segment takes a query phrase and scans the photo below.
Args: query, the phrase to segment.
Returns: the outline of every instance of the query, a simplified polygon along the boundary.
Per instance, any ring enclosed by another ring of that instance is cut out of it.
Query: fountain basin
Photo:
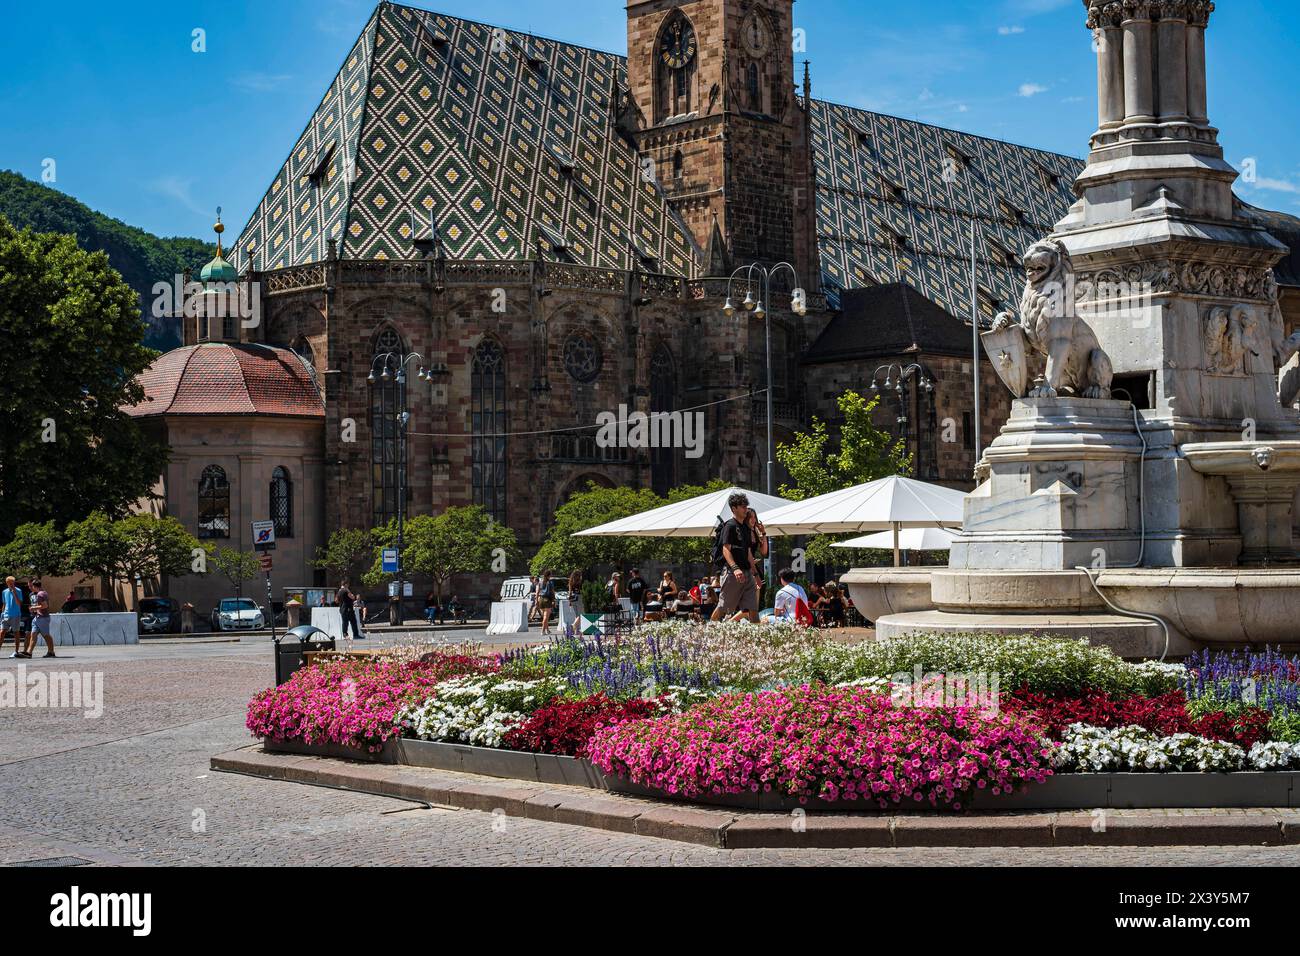
[[[938,567],[891,568],[856,568],[840,576],[840,584],[847,586],[855,607],[862,616],[873,622],[887,615],[927,610],[934,607],[931,597],[931,578],[934,573],[945,569]]]
[[[1247,566],[1296,564],[1297,558],[1292,532],[1292,512],[1297,491],[1300,487],[1300,440],[1277,441],[1184,443],[1179,449],[1194,471],[1208,476],[1224,478],[1238,511],[1238,523],[1242,538],[1242,549],[1238,562]]]

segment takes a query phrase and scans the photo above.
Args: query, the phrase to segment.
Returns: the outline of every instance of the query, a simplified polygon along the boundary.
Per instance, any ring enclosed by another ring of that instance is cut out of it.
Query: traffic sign
[[[382,549],[381,564],[382,573],[389,574],[397,574],[399,565],[397,549]]]
[[[252,521],[252,531],[254,548],[259,551],[269,551],[275,549],[275,526],[273,520]]]

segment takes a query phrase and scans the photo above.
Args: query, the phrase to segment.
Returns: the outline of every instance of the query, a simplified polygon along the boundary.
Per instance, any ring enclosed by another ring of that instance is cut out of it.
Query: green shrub
[[[953,635],[931,635],[884,640],[854,645],[823,644],[801,658],[792,675],[795,681],[822,681],[833,685],[870,677],[886,678],[896,674],[913,674],[917,666],[925,673],[981,673],[997,680],[1000,691],[1011,692],[1025,685],[1034,692],[1056,696],[1076,695],[1089,688],[1117,695],[1153,695],[1176,687],[1180,665],[1128,664],[1107,648],[1093,646],[1085,641],[1042,637],[1003,636],[986,634]]]
[[[1274,712],[1269,725],[1269,736],[1270,740],[1292,743],[1300,743],[1300,712],[1279,710]]]

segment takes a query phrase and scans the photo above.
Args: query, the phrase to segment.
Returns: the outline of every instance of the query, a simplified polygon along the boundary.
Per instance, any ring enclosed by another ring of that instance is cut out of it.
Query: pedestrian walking
[[[31,592],[30,604],[31,610],[31,630],[28,636],[25,657],[31,658],[38,634],[44,638],[47,648],[46,658],[56,658],[51,630],[51,620],[48,594],[43,588],[40,579],[33,579],[30,584]]]
[[[342,639],[346,640],[350,627],[354,639],[362,639],[355,613],[355,607],[356,597],[350,590],[348,581],[344,580],[339,587],[336,597],[336,603],[339,607],[342,619]]]
[[[546,637],[549,633],[550,620],[556,607],[556,586],[549,569],[545,569],[538,583],[537,600],[541,615],[541,634]]]
[[[640,620],[644,618],[647,604],[647,583],[640,575],[639,569],[634,568],[629,570],[626,587],[627,595],[632,604],[634,618]]]
[[[6,641],[11,635],[14,642],[14,651],[9,658],[20,658],[28,656],[25,651],[22,616],[23,606],[22,594],[18,589],[16,579],[12,576],[7,576],[4,583],[3,603],[0,607],[0,654]]]
[[[757,593],[754,582],[755,577],[753,551],[754,546],[748,525],[749,506],[747,496],[738,492],[731,494],[727,502],[733,516],[719,526],[715,534],[713,561],[721,570],[721,591],[717,606],[712,615],[711,620],[720,621],[731,615],[733,620],[751,619],[751,615],[757,615]]]

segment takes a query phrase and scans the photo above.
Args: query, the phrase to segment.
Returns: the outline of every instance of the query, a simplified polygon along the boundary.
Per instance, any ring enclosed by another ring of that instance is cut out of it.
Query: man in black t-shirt
[[[637,619],[644,618],[645,598],[647,587],[646,582],[640,576],[638,569],[631,569],[626,586],[627,594],[633,605],[633,610]]]
[[[752,576],[755,572],[753,556],[753,544],[746,520],[749,510],[747,496],[738,492],[729,496],[728,503],[732,516],[723,525],[719,533],[721,538],[721,590],[717,607],[710,618],[715,621],[744,612],[757,612],[757,592]]]
[[[346,639],[350,627],[355,640],[361,637],[354,610],[355,598],[348,585],[348,581],[342,581],[336,596],[336,602],[340,610],[342,619],[342,638]]]

